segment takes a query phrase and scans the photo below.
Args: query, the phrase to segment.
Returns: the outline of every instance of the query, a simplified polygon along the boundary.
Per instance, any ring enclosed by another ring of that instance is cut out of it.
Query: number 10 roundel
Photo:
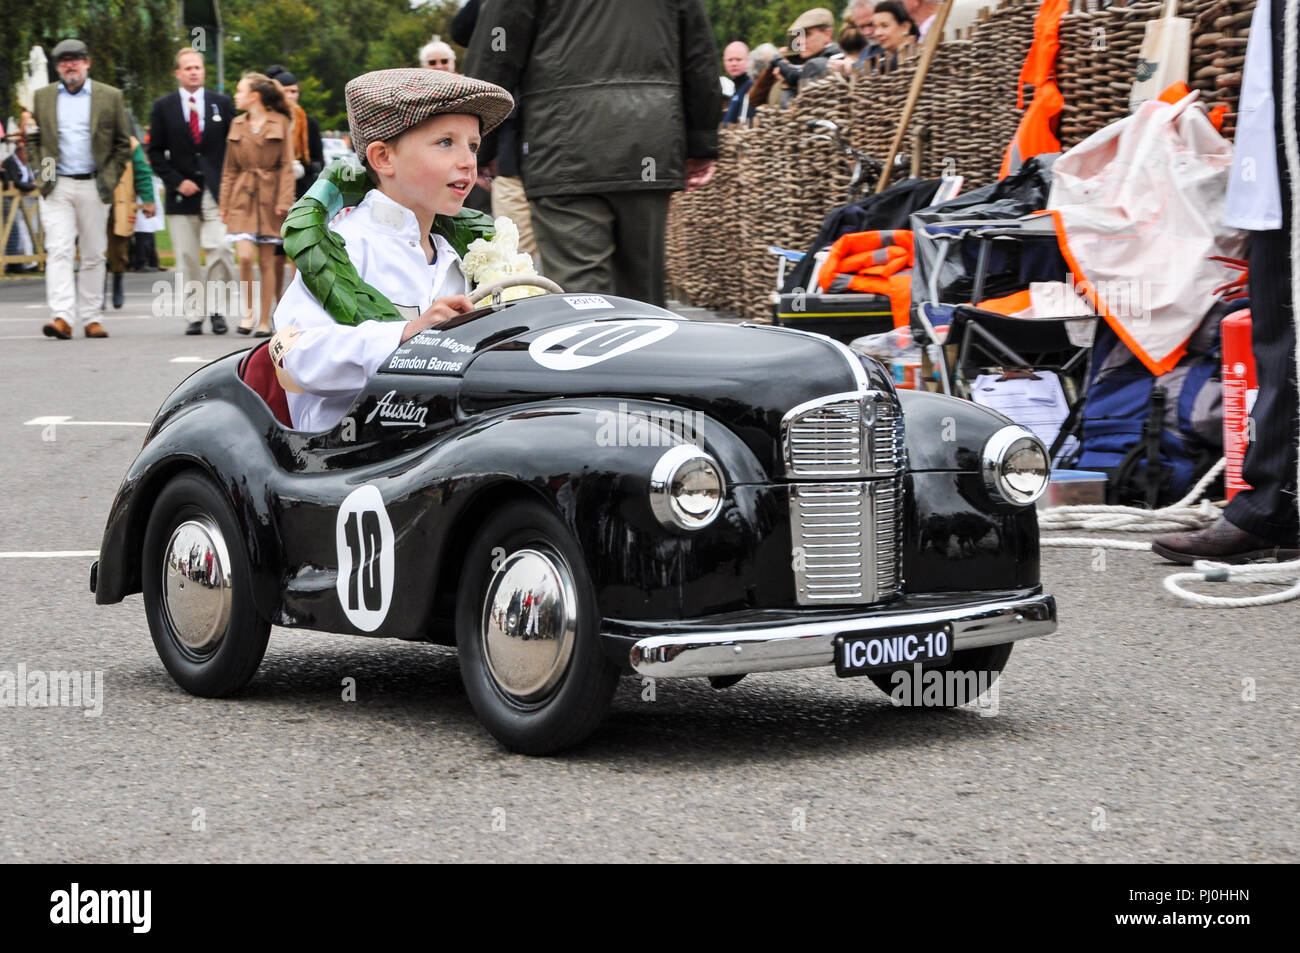
[[[336,525],[336,544],[339,568],[336,586],[341,604],[349,621],[362,631],[374,631],[383,623],[391,604],[394,574],[394,533],[381,494],[376,486],[367,484],[358,488],[348,495],[339,510]]]

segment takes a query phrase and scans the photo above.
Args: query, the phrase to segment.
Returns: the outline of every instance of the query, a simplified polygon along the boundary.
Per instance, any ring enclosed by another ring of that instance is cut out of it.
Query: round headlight
[[[695,446],[683,445],[671,448],[662,455],[653,469],[650,482],[650,503],[656,518],[666,527],[692,530],[703,528],[712,522],[720,511],[725,491],[725,480],[720,466],[711,456]]]
[[[985,487],[994,499],[1018,505],[1033,504],[1046,490],[1050,479],[1050,464],[1047,451],[1043,444],[1033,433],[1019,426],[1008,426],[997,431],[988,440],[982,453],[982,471]]]

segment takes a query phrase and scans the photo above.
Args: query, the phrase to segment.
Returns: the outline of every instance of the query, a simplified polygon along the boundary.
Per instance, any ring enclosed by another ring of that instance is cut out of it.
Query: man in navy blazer
[[[202,334],[203,313],[210,312],[213,333],[226,334],[227,325],[222,313],[224,300],[238,301],[234,286],[208,285],[222,269],[226,283],[235,281],[231,251],[217,205],[229,126],[235,115],[231,98],[203,88],[206,74],[204,55],[187,46],[175,55],[175,74],[179,91],[164,95],[153,104],[150,125],[149,158],[155,172],[165,185],[165,209],[182,289],[187,334]],[[202,282],[203,295],[192,293],[187,282]],[[200,248],[208,255],[206,268],[200,268]]]

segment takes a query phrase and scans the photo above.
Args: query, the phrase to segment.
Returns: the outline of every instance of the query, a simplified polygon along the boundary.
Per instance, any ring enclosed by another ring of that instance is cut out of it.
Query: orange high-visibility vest
[[[1018,170],[1026,159],[1032,156],[1047,153],[1059,152],[1061,147],[1055,131],[1059,124],[1058,118],[1064,107],[1063,97],[1054,81],[1047,80],[1035,89],[1033,101],[1022,117],[1012,141],[1005,152],[998,179],[1003,179]]]
[[[913,236],[911,231],[898,229],[850,233],[842,236],[832,245],[828,256],[818,273],[818,286],[832,293],[848,291],[889,296],[895,328],[909,324],[911,276],[913,261]]]
[[[1056,58],[1059,48],[1059,29],[1061,18],[1068,12],[1069,0],[1043,0],[1035,19],[1034,38],[1019,75],[1017,84],[1018,92],[1017,108],[1024,109],[1023,91],[1026,84],[1036,89],[1054,76]]]
[[[1069,0],[1043,0],[1035,19],[1033,42],[1022,66],[1017,83],[1017,107],[1024,109],[1024,86],[1031,85],[1034,89],[1034,97],[1006,151],[999,175],[1000,180],[1018,170],[1024,160],[1034,155],[1060,151],[1060,143],[1055,134],[1064,100],[1054,81],[1055,63],[1059,47],[1059,27],[1062,16],[1068,11]]]

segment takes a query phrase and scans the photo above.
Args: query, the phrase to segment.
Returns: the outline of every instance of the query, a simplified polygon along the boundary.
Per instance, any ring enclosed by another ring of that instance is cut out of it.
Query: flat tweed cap
[[[502,122],[513,108],[513,97],[503,88],[491,83],[444,71],[418,68],[397,68],[370,72],[350,80],[345,86],[345,98],[353,148],[362,159],[370,142],[390,140],[435,115],[456,113],[476,115],[481,119],[481,133],[486,134]]]
[[[825,8],[813,8],[800,15],[792,24],[788,32],[793,33],[820,28],[835,28],[835,19],[831,11]]]
[[[83,57],[89,57],[88,48],[84,42],[76,38],[68,38],[61,41],[53,48],[50,58],[57,63],[62,56],[69,55]]]

